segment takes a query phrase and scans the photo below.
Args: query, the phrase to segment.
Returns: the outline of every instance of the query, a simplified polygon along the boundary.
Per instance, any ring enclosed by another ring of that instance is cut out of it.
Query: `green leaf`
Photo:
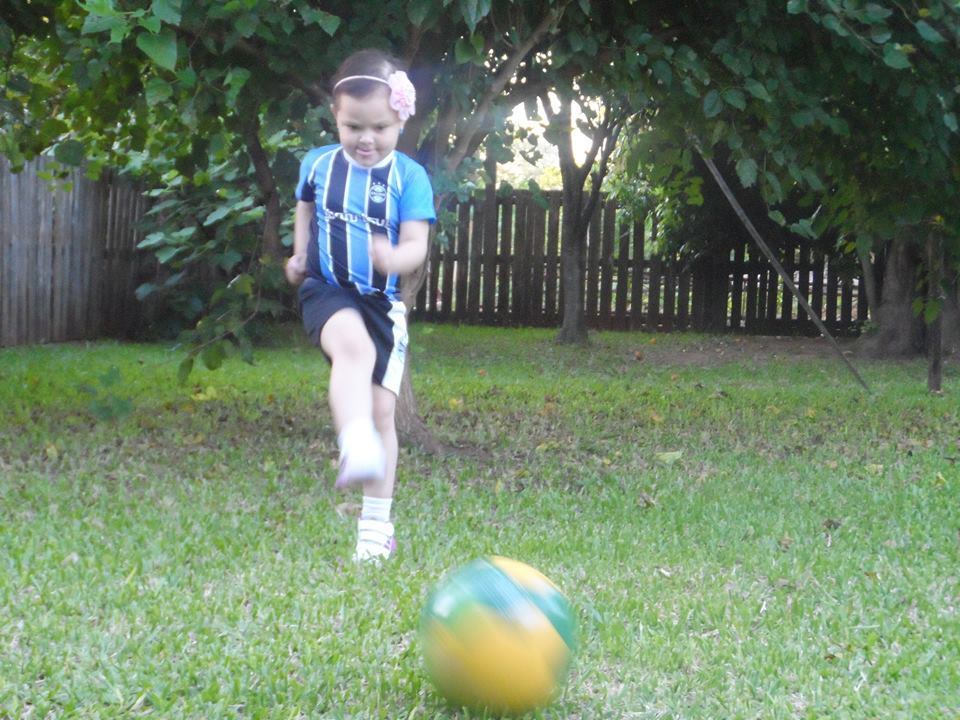
[[[136,288],[135,295],[138,301],[142,301],[158,289],[154,283],[144,283]]]
[[[73,139],[68,139],[58,144],[55,149],[54,156],[57,161],[66,165],[76,167],[81,165],[85,158],[85,147],[79,140]]]
[[[252,342],[245,333],[239,332],[234,332],[230,339],[239,349],[242,360],[250,365],[254,365],[254,350]]]
[[[341,23],[341,19],[339,17],[323,11],[307,7],[301,10],[306,25],[317,24],[330,36],[334,35],[338,29]]]
[[[225,79],[225,83],[228,88],[226,96],[229,105],[235,105],[239,93],[249,79],[251,75],[250,71],[244,68],[235,68],[229,70]]]
[[[923,315],[925,323],[929,325],[939,317],[942,309],[942,300],[935,298],[926,300],[924,308]]]
[[[238,263],[243,259],[243,255],[235,250],[231,249],[228,249],[221,255],[217,261],[217,263],[224,271],[229,272]]]
[[[164,29],[159,33],[155,34],[142,32],[138,35],[136,43],[139,49],[145,53],[155,64],[164,69],[171,71],[175,69],[178,51],[176,34],[171,29]]]
[[[153,0],[151,9],[154,15],[161,20],[172,25],[179,25],[181,21],[181,0]]]
[[[765,171],[764,176],[776,200],[782,200],[784,195],[781,183],[777,176],[772,171]]]
[[[149,234],[137,244],[137,249],[151,249],[162,245],[166,243],[166,234],[160,230]]]
[[[746,107],[746,99],[744,93],[737,89],[731,89],[723,92],[722,95],[723,100],[728,104],[740,110],[744,110]]]
[[[431,13],[434,4],[432,0],[413,0],[407,4],[407,15],[411,24],[418,27],[422,25],[427,18]]]
[[[139,22],[139,26],[154,34],[159,33],[163,22],[157,16],[148,16],[140,19]]]
[[[10,76],[7,80],[7,89],[16,92],[26,94],[33,88],[33,83],[24,75],[22,75],[18,74]]]
[[[181,247],[168,245],[157,250],[155,254],[158,261],[162,264],[166,264],[184,248]]]
[[[916,25],[917,31],[925,41],[935,43],[940,43],[948,41],[933,26],[925,20],[918,20]]]
[[[752,186],[756,183],[758,167],[756,161],[751,158],[743,158],[736,163],[736,171],[743,187],[748,188]]]
[[[458,64],[465,64],[473,61],[475,52],[473,45],[469,41],[464,38],[459,38],[455,44],[454,53],[455,59]]]
[[[864,9],[864,18],[866,22],[873,24],[881,22],[887,18],[892,14],[892,10],[889,9],[876,3],[867,3]]]
[[[812,168],[803,168],[802,175],[803,177],[811,188],[816,191],[823,191],[825,188],[819,177]]]
[[[232,204],[225,203],[221,205],[215,210],[208,215],[203,224],[207,226],[212,224],[228,216],[230,213],[246,209],[253,204],[253,197],[246,197]]]
[[[704,96],[703,103],[703,109],[706,117],[711,118],[716,116],[723,110],[723,101],[721,98],[720,93],[715,90],[711,90]]]
[[[769,218],[778,224],[778,225],[782,226],[786,226],[786,219],[781,211],[777,210],[773,210],[768,213]]]
[[[817,236],[812,226],[811,220],[809,218],[805,218],[788,226],[790,230],[802,236],[812,240],[816,240]]]
[[[673,73],[670,64],[662,59],[655,61],[652,67],[654,77],[661,82],[664,86],[669,87],[672,85]]]
[[[221,366],[226,356],[223,340],[218,340],[204,347],[200,354],[201,360],[206,368],[210,370],[216,370]]]
[[[808,10],[808,0],[789,0],[787,4],[787,10],[789,14],[799,14]]]
[[[944,113],[943,119],[945,124],[950,130],[954,132],[958,132],[958,120],[956,114],[952,112]]]
[[[800,128],[808,126],[813,124],[815,120],[815,116],[812,110],[807,109],[803,109],[791,115],[791,121],[796,127]]]
[[[88,14],[109,17],[118,17],[122,15],[122,12],[116,9],[113,4],[112,0],[88,0],[84,3],[80,3],[81,8]]]
[[[884,53],[883,60],[885,64],[894,69],[906,69],[912,66],[906,54],[895,44],[887,44],[884,48]]]
[[[756,79],[751,78],[746,81],[744,86],[747,91],[755,97],[766,102],[771,102],[774,100],[763,83]]]
[[[145,89],[145,93],[148,104],[155,105],[171,98],[173,94],[173,90],[170,84],[156,77],[152,77],[147,83]]]
[[[849,36],[849,31],[845,28],[836,15],[830,14],[825,14],[822,19],[823,25],[837,35],[843,37]]]
[[[191,88],[195,86],[197,81],[197,75],[193,68],[187,67],[177,72],[177,76],[180,82],[184,87]]]
[[[191,355],[183,359],[179,365],[178,370],[178,381],[180,385],[184,385],[187,381],[192,371],[194,364],[194,357]]]
[[[246,273],[241,273],[232,279],[228,285],[232,289],[241,294],[247,296],[252,296],[254,287],[254,281],[253,277]]]
[[[129,27],[126,21],[123,17],[97,15],[95,14],[90,14],[85,17],[81,32],[82,35],[86,35],[109,31],[113,32],[119,27],[126,28],[124,34],[129,31]]]

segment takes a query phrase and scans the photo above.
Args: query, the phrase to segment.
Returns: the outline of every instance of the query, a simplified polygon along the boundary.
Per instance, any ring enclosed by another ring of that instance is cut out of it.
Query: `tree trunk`
[[[581,233],[577,232],[578,223],[573,227],[564,228],[561,252],[561,262],[562,324],[556,339],[560,344],[588,344],[588,336],[583,305],[584,291],[584,239]]]
[[[858,245],[857,254],[861,269],[866,292],[868,309],[874,310],[879,307],[879,300],[877,288],[876,276],[869,252],[865,252]]]
[[[284,252],[280,235],[282,216],[280,199],[269,158],[260,141],[259,134],[260,126],[256,114],[242,125],[242,133],[248,154],[254,167],[254,178],[265,205],[264,227],[262,236],[263,254],[276,262],[281,262]]]
[[[412,445],[431,453],[439,453],[447,450],[446,446],[438,439],[426,424],[420,414],[412,385],[410,371],[412,362],[411,351],[408,347],[396,409],[395,419],[398,435],[401,445]],[[427,273],[426,261],[421,267],[403,278],[401,286],[401,297],[407,309],[408,324],[410,313],[414,305],[418,294],[426,279]]]
[[[868,356],[880,358],[908,357],[920,354],[924,346],[924,322],[913,313],[913,305],[919,259],[912,238],[899,235],[891,242],[887,253],[879,304],[875,310],[875,320],[878,326],[876,331],[863,337],[860,342],[861,350]]]
[[[943,249],[940,238],[936,232],[930,232],[927,241],[926,251],[927,277],[927,301],[928,307],[935,306],[935,314],[929,321],[927,332],[928,377],[927,384],[929,392],[938,394],[942,392],[942,364],[943,292],[942,287]]]
[[[410,352],[408,348],[396,410],[395,419],[399,439],[401,446],[414,446],[432,454],[444,453],[448,448],[436,436],[426,424],[419,412],[410,377],[411,360]]]

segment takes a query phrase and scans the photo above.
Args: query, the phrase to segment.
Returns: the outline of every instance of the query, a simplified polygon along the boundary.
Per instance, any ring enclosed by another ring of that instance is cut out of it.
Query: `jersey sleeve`
[[[306,154],[301,163],[298,183],[295,190],[295,196],[298,201],[309,202],[315,202],[316,198],[314,185],[310,177],[312,169],[322,149],[323,148],[314,148]]]
[[[432,186],[425,170],[421,165],[411,161],[400,199],[399,218],[400,223],[409,220],[425,220],[433,224],[436,219]]]

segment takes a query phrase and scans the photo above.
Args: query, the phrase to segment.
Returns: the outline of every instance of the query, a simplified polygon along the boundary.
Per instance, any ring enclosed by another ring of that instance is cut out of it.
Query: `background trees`
[[[910,6],[809,0],[689,3],[493,2],[478,0],[367,3],[247,0],[91,0],[83,4],[16,2],[0,26],[3,90],[0,100],[0,149],[15,165],[48,148],[65,164],[84,164],[93,175],[110,167],[139,176],[155,198],[154,227],[145,243],[170,270],[162,281],[143,288],[143,295],[165,298],[174,311],[170,331],[185,331],[192,349],[183,369],[197,357],[216,367],[230,341],[249,354],[250,317],[282,310],[279,261],[285,252],[297,158],[303,148],[331,139],[327,81],[339,60],[356,47],[374,45],[390,49],[409,63],[420,98],[418,113],[408,126],[401,147],[431,168],[441,204],[450,193],[468,191],[482,166],[475,154],[486,140],[493,151],[507,144],[510,109],[535,97],[554,98],[551,137],[562,141],[570,125],[561,109],[575,94],[585,107],[597,106],[597,134],[614,140],[621,125],[641,128],[615,154],[625,188],[644,170],[645,197],[669,198],[675,218],[685,213],[676,196],[700,200],[694,145],[722,160],[723,169],[757,197],[757,211],[805,238],[834,237],[838,251],[855,253],[869,271],[876,265],[879,327],[870,348],[880,354],[915,352],[928,322],[942,317],[947,343],[960,333],[956,310],[956,262],[960,256],[957,159],[960,11],[954,1],[935,0]],[[571,193],[586,191],[590,173],[598,190],[613,146],[601,142],[589,165],[578,169],[562,154]],[[585,226],[571,212],[563,250],[572,258]],[[564,320],[571,323],[579,291],[567,280],[572,299]],[[927,267],[941,280],[928,288]]]

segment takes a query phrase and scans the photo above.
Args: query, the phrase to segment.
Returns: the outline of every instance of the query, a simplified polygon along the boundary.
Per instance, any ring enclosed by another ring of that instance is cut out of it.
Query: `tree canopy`
[[[16,165],[48,149],[64,164],[84,164],[93,175],[108,167],[138,175],[155,196],[154,229],[145,242],[171,270],[161,285],[143,291],[169,294],[209,365],[223,358],[218,338],[243,338],[243,320],[274,305],[299,151],[331,138],[328,79],[343,56],[362,46],[383,46],[409,63],[420,101],[400,147],[430,167],[440,197],[469,189],[477,149],[486,138],[503,146],[510,110],[519,103],[576,83],[599,97],[615,95],[639,118],[646,142],[622,146],[619,163],[630,174],[655,163],[663,179],[689,174],[696,147],[723,154],[742,187],[759,190],[774,220],[809,238],[833,227],[851,248],[879,249],[909,228],[917,238],[933,231],[943,238],[950,259],[960,257],[959,148],[960,2],[932,0],[911,5],[810,0],[613,3],[565,0],[493,3],[488,0],[422,0],[375,3],[247,0],[95,0],[73,3],[17,1],[0,24],[3,92],[0,96],[0,150]],[[683,180],[679,185],[696,197],[696,185]]]

